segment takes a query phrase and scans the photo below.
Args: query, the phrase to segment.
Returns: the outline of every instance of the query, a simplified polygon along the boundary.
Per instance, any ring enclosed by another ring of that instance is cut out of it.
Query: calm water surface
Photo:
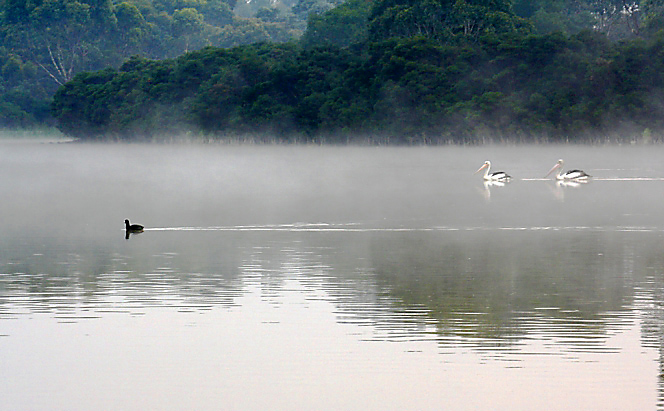
[[[0,409],[13,410],[629,410],[664,410],[664,212],[664,147],[513,146],[414,148],[258,147],[238,146],[0,143]],[[566,186],[542,178],[558,158],[595,176],[589,184]],[[487,159],[516,178],[505,186],[485,186],[474,172]],[[125,238],[124,218],[146,225],[146,232]]]

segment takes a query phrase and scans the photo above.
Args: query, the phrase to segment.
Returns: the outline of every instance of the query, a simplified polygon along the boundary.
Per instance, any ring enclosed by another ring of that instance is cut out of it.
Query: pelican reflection
[[[561,187],[572,187],[576,188],[589,183],[589,180],[556,180],[556,186]]]
[[[508,180],[504,181],[490,180],[484,180],[483,183],[484,191],[483,189],[482,194],[486,201],[489,201],[491,198],[491,188],[494,187],[504,187],[508,184]]]
[[[565,191],[568,189],[576,189],[584,185],[589,183],[589,180],[555,180],[555,188],[551,188],[551,190],[556,199],[560,201],[565,201]]]

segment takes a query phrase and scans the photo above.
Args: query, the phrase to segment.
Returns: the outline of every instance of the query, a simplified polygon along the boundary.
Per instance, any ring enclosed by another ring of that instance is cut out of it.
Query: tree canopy
[[[621,139],[639,137],[657,138],[664,130],[662,34],[659,4],[653,0],[633,9],[631,3],[542,1],[529,3],[492,0],[351,0],[326,11],[309,15],[307,29],[300,39],[281,43],[268,41],[233,47],[206,46],[174,58],[131,57],[120,66],[80,73],[64,84],[54,96],[52,112],[63,132],[82,138],[147,138],[176,133],[192,133],[210,138],[247,135],[291,141],[318,141],[341,142],[376,139],[406,144],[425,142],[474,142],[488,139],[547,140]],[[198,7],[167,8],[182,51],[200,48],[195,32],[205,26],[207,17]],[[123,11],[136,29],[151,23],[147,13],[136,13],[130,4],[123,3]],[[279,13],[264,6],[257,13],[267,21],[277,21]],[[602,25],[613,6],[622,10],[610,25]],[[269,25],[250,26],[254,20],[244,19],[244,30],[269,30]],[[309,5],[301,1],[290,10],[306,9]],[[566,24],[546,25],[554,20]]]
[[[225,48],[262,41],[283,42],[298,38],[305,28],[307,15],[291,11],[298,4],[291,4],[254,1],[253,4],[235,0],[128,0],[113,2],[109,0],[0,0],[0,127],[26,126],[50,121],[49,110],[44,110],[57,88],[69,81],[78,73],[111,67],[117,68],[127,59],[134,55],[155,59],[174,58],[186,52],[212,45]],[[310,3],[320,4],[320,12],[334,6],[325,0],[315,0]],[[247,16],[242,17],[235,12],[241,8]]]

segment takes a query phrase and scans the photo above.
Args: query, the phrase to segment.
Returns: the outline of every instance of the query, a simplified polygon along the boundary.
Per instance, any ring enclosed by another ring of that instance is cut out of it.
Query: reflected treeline
[[[325,298],[343,301],[356,299],[356,295],[368,296],[367,290],[373,290],[373,278],[367,276],[365,239],[358,242],[347,242],[347,234],[330,233],[321,239],[319,234],[307,233],[196,232],[148,232],[127,241],[118,236],[114,245],[56,239],[24,239],[12,246],[0,248],[0,318],[35,312],[51,312],[58,316],[67,316],[76,311],[84,311],[83,318],[108,310],[140,314],[150,307],[169,306],[184,310],[207,310],[214,306],[235,306],[240,297],[257,290],[265,301],[279,301],[289,281],[297,280],[314,295],[324,292]],[[346,278],[347,272],[355,279]],[[375,303],[373,296],[367,300]]]
[[[468,337],[485,339],[487,344],[508,345],[537,335],[593,344],[595,338],[598,346],[615,330],[632,321],[632,308],[635,303],[635,284],[642,283],[649,264],[647,256],[658,254],[657,246],[642,246],[653,243],[645,239],[646,233],[632,234],[611,232],[495,231],[460,232],[452,235],[437,233],[415,235],[408,233],[380,238],[372,244],[371,256],[375,269],[378,293],[392,296],[404,310],[414,309],[427,310],[427,329],[441,337]]]
[[[481,230],[474,231],[406,232],[158,232],[148,232],[127,242],[121,238],[113,246],[40,240],[0,249],[0,319],[35,312],[47,312],[70,321],[111,311],[139,314],[152,307],[173,307],[179,310],[207,310],[217,306],[234,306],[249,292],[259,292],[262,300],[280,305],[294,287],[309,299],[324,299],[334,304],[338,321],[370,326],[374,339],[432,339],[440,342],[470,340],[476,346],[513,347],[530,338],[562,339],[577,347],[599,351],[609,335],[633,322],[634,306],[647,303],[644,334],[648,344],[660,347],[664,315],[653,301],[661,301],[664,263],[652,233],[629,233],[605,231],[531,231]]]
[[[11,315],[22,312],[53,312],[57,315],[77,310],[82,310],[94,312],[109,310],[140,313],[150,306],[175,306],[182,309],[192,308],[201,309],[219,304],[233,304],[234,298],[242,293],[238,277],[240,261],[236,252],[223,252],[224,243],[212,244],[206,233],[197,233],[198,241],[187,241],[188,234],[160,235],[155,243],[155,236],[145,241],[119,242],[112,247],[99,244],[77,243],[55,239],[3,248],[0,253],[0,315]]]
[[[657,349],[659,353],[659,365],[658,396],[657,409],[660,410],[664,409],[664,256],[661,252],[648,255],[645,268],[646,274],[645,280],[637,291],[641,305],[638,307],[643,314],[641,319],[643,346]]]

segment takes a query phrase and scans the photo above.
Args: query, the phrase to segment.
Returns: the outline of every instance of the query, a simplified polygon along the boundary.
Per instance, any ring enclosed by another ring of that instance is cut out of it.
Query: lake
[[[664,146],[591,146],[559,145],[403,148],[170,144],[76,144],[0,141],[0,410],[664,410]],[[595,177],[588,184],[564,185],[543,177],[560,157],[571,168],[581,168]],[[485,185],[476,171],[486,159],[515,178],[505,186]],[[125,237],[124,220],[145,225],[145,232]]]

